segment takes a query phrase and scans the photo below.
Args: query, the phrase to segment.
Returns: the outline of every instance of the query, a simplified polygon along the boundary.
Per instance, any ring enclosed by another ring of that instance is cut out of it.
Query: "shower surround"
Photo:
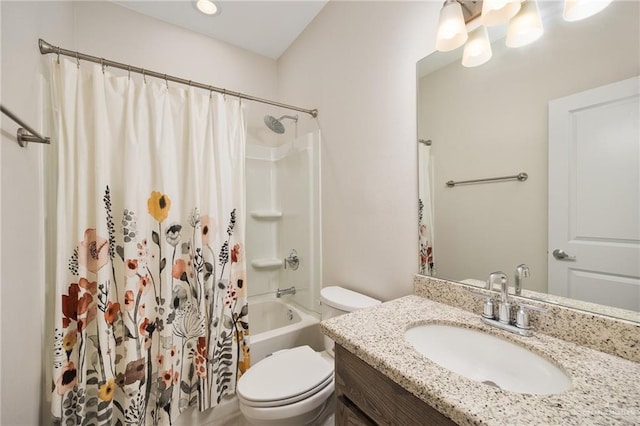
[[[246,152],[247,253],[247,276],[250,283],[249,295],[250,299],[268,294],[274,297],[278,288],[296,287],[296,295],[286,297],[310,311],[318,311],[319,292],[321,284],[320,185],[320,131],[316,129],[297,137],[293,129],[287,129],[288,133],[278,137],[288,141],[278,146],[267,146],[249,133]],[[295,249],[300,259],[298,268],[285,267],[284,259]]]

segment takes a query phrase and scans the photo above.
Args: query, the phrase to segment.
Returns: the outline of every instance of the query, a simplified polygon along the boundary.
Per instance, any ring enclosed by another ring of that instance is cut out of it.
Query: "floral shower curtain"
[[[422,143],[418,143],[418,156],[419,164],[418,168],[419,178],[419,225],[419,273],[425,275],[433,276],[435,273],[435,265],[433,247],[433,237],[434,233],[433,224],[433,179],[432,175],[433,171],[433,162],[431,150],[431,146]]]
[[[56,305],[53,355],[52,412],[58,424],[140,425],[171,424],[182,411],[196,404],[201,410],[214,407],[235,392],[236,381],[249,365],[249,353],[245,338],[248,333],[244,248],[244,149],[246,133],[243,106],[239,100],[155,81],[138,81],[127,76],[118,77],[91,63],[78,67],[74,61],[52,59],[50,65],[58,175],[56,213]]]

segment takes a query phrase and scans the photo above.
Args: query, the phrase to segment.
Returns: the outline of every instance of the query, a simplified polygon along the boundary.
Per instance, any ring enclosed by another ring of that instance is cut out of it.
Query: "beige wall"
[[[385,300],[412,293],[412,277],[418,266],[417,237],[416,80],[416,61],[433,50],[440,2],[345,2],[331,1],[278,61],[280,97],[292,103],[320,109],[319,122],[322,132],[323,286],[340,285]]]
[[[38,425],[39,421],[42,393],[50,386],[43,381],[43,369],[45,345],[44,334],[45,312],[44,303],[47,292],[44,276],[44,225],[43,154],[47,148],[35,143],[23,149],[15,141],[15,132],[18,126],[3,115],[0,145],[1,169],[1,225],[0,229],[1,265],[0,285],[1,323],[1,411],[0,424],[5,425]],[[0,3],[1,25],[1,103],[36,129],[41,129],[43,115],[42,94],[41,60],[37,47],[37,38],[42,37],[69,44],[73,39],[73,8],[70,3],[60,4],[49,2],[4,2]]]
[[[518,263],[526,263],[531,267],[528,289],[547,292],[547,104],[549,100],[638,75],[640,66],[640,48],[637,34],[640,4],[636,2],[614,2],[609,8],[591,19],[573,23],[561,21],[549,24],[543,37],[532,45],[514,50],[503,47],[503,39],[494,44],[494,58],[483,66],[469,69],[462,67],[458,61],[421,79],[419,89],[420,96],[419,137],[433,140],[432,151],[435,158],[435,259],[437,276],[457,280],[468,278],[485,280],[492,271],[503,270],[511,277]],[[509,182],[447,188],[444,183],[448,181],[511,175],[526,171],[530,177],[525,183]]]

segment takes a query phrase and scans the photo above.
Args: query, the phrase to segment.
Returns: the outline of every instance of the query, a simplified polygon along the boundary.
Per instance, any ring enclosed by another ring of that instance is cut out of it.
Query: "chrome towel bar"
[[[452,180],[446,182],[446,186],[451,188],[456,185],[469,184],[482,183],[504,181],[511,180],[526,181],[528,178],[528,174],[523,172],[516,175],[499,177],[489,178],[485,178],[472,180],[458,181],[457,182]]]
[[[18,144],[22,147],[26,147],[28,142],[33,142],[46,144],[50,144],[50,138],[42,136],[32,128],[26,124],[14,114],[3,106],[0,104],[0,111],[12,120],[22,127],[17,129],[17,140]]]

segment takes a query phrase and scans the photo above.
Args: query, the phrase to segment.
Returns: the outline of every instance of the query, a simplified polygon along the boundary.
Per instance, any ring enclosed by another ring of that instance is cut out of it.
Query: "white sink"
[[[447,369],[473,380],[514,392],[533,394],[554,394],[563,392],[571,388],[571,380],[565,372],[543,357],[519,345],[479,330],[440,324],[427,324],[411,327],[405,331],[405,339],[420,353],[434,362]]]

